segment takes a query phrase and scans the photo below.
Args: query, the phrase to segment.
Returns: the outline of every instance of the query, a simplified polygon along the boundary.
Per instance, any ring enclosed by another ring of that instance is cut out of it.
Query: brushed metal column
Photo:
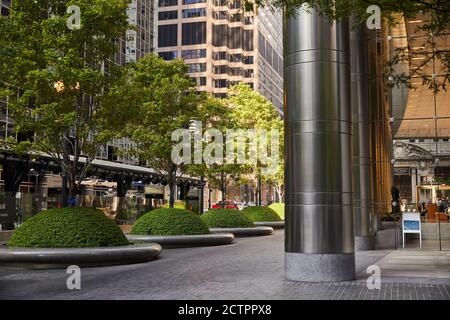
[[[350,280],[355,278],[354,235],[352,196],[351,125],[351,107],[349,45],[349,26],[347,18],[332,24],[327,17],[318,15],[316,11],[304,6],[296,10],[296,15],[285,17],[284,26],[284,55],[286,175],[285,275],[287,279],[301,281],[325,282]]]
[[[352,140],[353,154],[353,187],[354,198],[353,202],[355,222],[355,250],[372,250],[374,244],[371,229],[371,218],[372,214],[371,205],[370,157],[369,122],[368,54],[365,33],[365,25],[353,28],[350,33],[351,67],[352,116],[353,130]],[[355,14],[351,21],[351,25],[355,25],[358,21]]]

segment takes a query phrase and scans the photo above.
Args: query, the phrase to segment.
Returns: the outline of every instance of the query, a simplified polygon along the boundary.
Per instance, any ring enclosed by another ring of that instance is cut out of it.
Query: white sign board
[[[420,248],[422,248],[421,224],[420,213],[409,213],[404,212],[402,216],[402,222],[403,244],[403,249],[405,246],[405,234],[410,233],[418,233],[420,237]]]

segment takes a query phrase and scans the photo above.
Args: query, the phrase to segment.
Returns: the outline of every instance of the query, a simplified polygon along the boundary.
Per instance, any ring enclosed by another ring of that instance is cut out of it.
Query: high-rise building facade
[[[132,0],[127,10],[128,20],[129,24],[135,28],[133,29],[129,29],[123,37],[118,40],[119,50],[115,58],[116,63],[122,65],[128,62],[136,61],[149,53],[154,51],[154,31],[153,27],[154,11],[154,0]]]
[[[157,27],[157,37],[155,43],[159,55],[166,60],[181,58],[188,64],[191,76],[196,81],[198,90],[210,92],[219,97],[226,97],[228,90],[231,86],[240,82],[246,83],[269,99],[282,114],[283,65],[282,56],[282,21],[280,13],[273,12],[269,9],[259,8],[253,12],[244,12],[242,0],[157,0],[156,6],[155,23]]]
[[[117,39],[119,48],[115,58],[115,62],[120,65],[139,60],[147,54],[154,51],[154,0],[132,0],[127,10],[128,20],[129,24],[133,26],[133,29],[129,29],[122,38]],[[105,145],[99,152],[99,158],[105,160],[122,162],[123,163],[137,165],[142,163],[138,160],[132,157],[118,154],[118,150],[129,150],[135,146],[128,138],[122,138],[120,139],[115,139],[111,142]]]

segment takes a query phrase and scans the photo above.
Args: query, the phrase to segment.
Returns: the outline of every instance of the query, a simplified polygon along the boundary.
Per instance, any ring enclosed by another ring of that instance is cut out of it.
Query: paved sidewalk
[[[0,270],[0,299],[199,299],[341,299],[450,299],[450,275],[446,276],[447,265],[437,258],[438,263],[418,264],[414,273],[401,271],[410,268],[398,267],[409,263],[409,267],[415,265],[414,259],[404,258],[410,256],[403,251],[382,250],[361,252],[356,253],[356,267],[359,279],[353,282],[321,284],[290,282],[284,279],[284,231],[276,231],[273,236],[246,238],[240,238],[231,246],[173,249],[164,250],[160,259],[142,264],[97,268],[87,268],[82,270],[81,290],[69,291],[66,286],[67,275],[64,270],[34,271]],[[366,283],[366,267],[373,264],[381,265],[382,285],[380,290],[368,290]],[[421,260],[426,259],[427,251],[419,255]],[[436,252],[431,254],[436,258]]]

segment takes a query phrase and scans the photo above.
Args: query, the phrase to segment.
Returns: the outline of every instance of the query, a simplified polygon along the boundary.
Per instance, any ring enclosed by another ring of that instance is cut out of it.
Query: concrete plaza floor
[[[284,233],[282,230],[269,237],[238,238],[235,244],[225,246],[171,249],[164,250],[160,259],[148,263],[100,268],[86,268],[81,270],[81,290],[67,290],[66,281],[69,276],[65,270],[32,271],[0,270],[0,299],[193,299],[230,299],[234,300],[257,299],[433,299],[450,299],[450,252],[398,250],[393,250],[384,242],[380,243],[380,239],[387,236],[381,232],[377,241],[382,250],[358,252],[356,256],[357,280],[350,282],[317,284],[292,282],[284,279]],[[366,282],[367,277],[366,268],[374,263],[381,268],[381,289],[368,290]]]

